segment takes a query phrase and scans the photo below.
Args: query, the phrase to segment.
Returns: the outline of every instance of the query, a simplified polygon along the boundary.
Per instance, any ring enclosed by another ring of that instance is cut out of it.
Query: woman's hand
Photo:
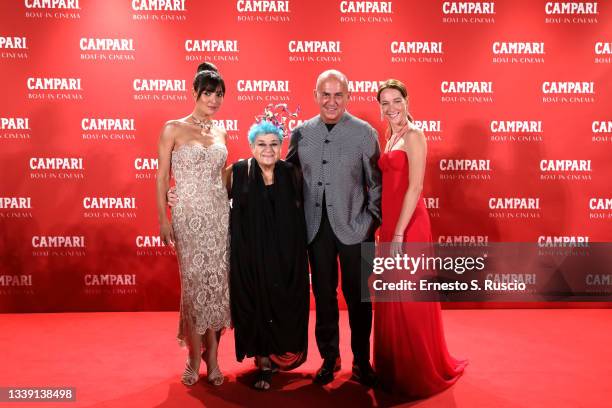
[[[400,255],[400,257],[403,253],[403,235],[401,235],[395,234],[390,244],[389,252],[391,257],[395,257],[396,255]]]
[[[167,219],[166,221],[161,224],[160,227],[160,236],[162,241],[165,245],[174,247],[175,243],[175,237],[172,225],[170,223]]]
[[[170,188],[167,193],[167,202],[170,207],[174,207],[178,202],[178,196],[175,192],[175,188],[174,186]]]

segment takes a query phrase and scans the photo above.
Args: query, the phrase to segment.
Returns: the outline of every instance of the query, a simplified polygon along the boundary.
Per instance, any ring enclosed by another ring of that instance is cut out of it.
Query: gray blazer
[[[304,205],[307,227],[308,243],[312,242],[316,235],[320,225],[322,214],[322,204],[324,193],[328,217],[332,228],[337,238],[345,245],[357,244],[371,238],[374,231],[380,225],[381,213],[381,174],[377,163],[380,155],[380,151],[377,132],[368,123],[346,112],[330,132],[318,115],[293,130],[286,160],[302,168],[303,176]]]

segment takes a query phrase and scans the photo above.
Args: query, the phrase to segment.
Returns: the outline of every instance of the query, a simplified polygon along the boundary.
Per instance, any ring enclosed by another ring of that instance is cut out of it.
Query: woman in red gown
[[[468,362],[454,359],[448,352],[444,335],[439,302],[381,302],[376,304],[374,327],[374,364],[382,387],[390,392],[415,399],[428,397],[445,389],[457,381]],[[391,79],[381,85],[377,96],[383,116],[387,119],[389,127],[387,144],[379,162],[383,177],[382,210],[382,223],[380,231],[380,242],[387,243],[417,242],[423,243],[432,241],[429,216],[421,195],[425,170],[427,148],[424,134],[411,123],[412,119],[407,110],[407,90],[402,82]]]

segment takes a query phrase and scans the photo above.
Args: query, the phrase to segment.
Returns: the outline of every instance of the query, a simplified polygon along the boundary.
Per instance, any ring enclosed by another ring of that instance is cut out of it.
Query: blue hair
[[[257,136],[265,134],[272,134],[276,135],[281,143],[282,143],[284,136],[283,131],[270,122],[265,120],[260,121],[260,122],[253,124],[250,128],[248,132],[248,138],[249,144],[253,145]]]

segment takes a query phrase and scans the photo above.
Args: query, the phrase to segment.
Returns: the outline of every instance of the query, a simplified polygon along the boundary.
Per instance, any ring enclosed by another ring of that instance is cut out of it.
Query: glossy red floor
[[[264,393],[250,389],[252,361],[237,363],[234,358],[232,332],[223,336],[221,348],[222,367],[227,376],[225,384],[216,389],[202,381],[193,387],[184,387],[179,380],[185,356],[174,340],[177,313],[77,313],[55,314],[0,314],[0,386],[74,386],[77,390],[77,402],[44,404],[5,403],[4,406],[131,407],[314,407],[359,407],[404,405],[415,407],[612,407],[612,310],[447,310],[443,311],[448,344],[453,355],[469,358],[470,363],[465,374],[455,386],[428,400],[412,402],[398,400],[381,392],[368,391],[350,380],[350,357],[346,313],[341,314],[343,369],[333,383],[323,388],[311,384],[310,375],[321,364],[313,337],[314,315],[311,315],[311,336],[308,362],[296,371],[275,376],[272,390]]]

